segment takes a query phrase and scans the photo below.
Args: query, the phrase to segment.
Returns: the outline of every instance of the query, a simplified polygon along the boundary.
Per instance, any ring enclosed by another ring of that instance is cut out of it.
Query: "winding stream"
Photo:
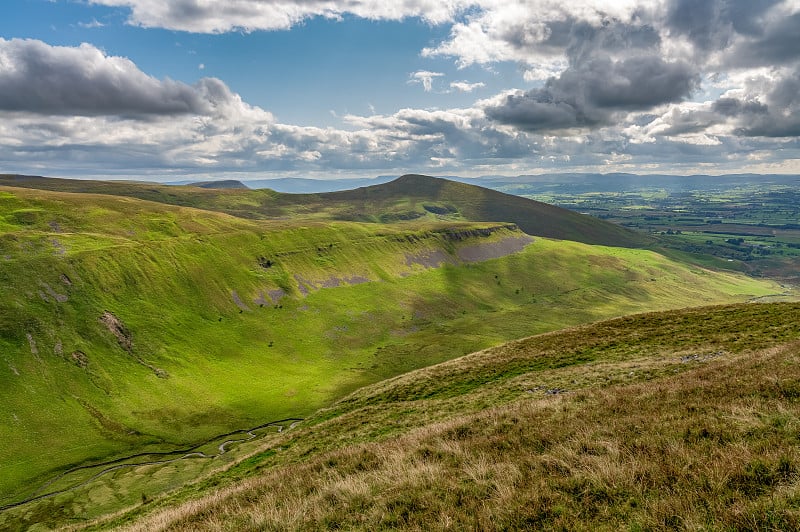
[[[259,437],[258,431],[272,426],[277,427],[279,433],[283,431],[286,423],[291,422],[287,429],[294,428],[303,418],[286,418],[279,420],[268,422],[249,429],[242,429],[218,435],[186,449],[177,449],[172,451],[139,453],[103,462],[74,467],[63,472],[41,485],[26,499],[0,506],[0,512],[25,505],[29,503],[52,497],[80,488],[109,473],[122,469],[150,465],[158,465],[167,464],[191,458],[212,459],[218,457],[226,453],[230,445],[247,442]],[[89,470],[96,468],[103,468],[87,479],[78,482],[62,489],[46,491],[52,485],[68,476],[81,471]],[[209,454],[197,450],[217,440],[233,436],[241,433],[246,437],[234,439],[228,439],[219,444],[217,454]],[[149,460],[127,463],[123,462],[144,457],[165,457],[160,460]]]

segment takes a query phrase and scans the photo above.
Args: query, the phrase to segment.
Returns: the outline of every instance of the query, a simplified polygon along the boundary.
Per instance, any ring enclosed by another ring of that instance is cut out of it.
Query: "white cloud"
[[[409,79],[408,83],[419,83],[423,85],[425,92],[430,92],[432,89],[433,79],[437,77],[442,77],[445,75],[439,72],[423,71],[417,71],[409,75]]]
[[[198,0],[90,0],[95,4],[130,8],[129,23],[145,27],[154,27],[201,33],[220,33],[238,30],[248,31],[265,30],[286,30],[312,17],[340,18],[347,15],[374,20],[399,20],[411,17],[418,17],[432,24],[439,24],[451,21],[460,13],[469,7],[480,3],[467,0],[400,0],[389,2],[381,0],[349,0],[341,1],[319,0],[292,1],[282,0],[230,0],[220,1]]]
[[[93,18],[90,22],[79,22],[78,25],[79,27],[87,29],[100,28],[105,26],[106,25],[102,23],[97,20],[98,19]]]
[[[800,5],[797,1],[753,2],[742,0],[625,0],[618,1],[562,0],[401,0],[393,3],[374,0],[232,0],[224,3],[201,0],[92,0],[97,4],[128,7],[132,24],[196,32],[217,32],[286,29],[311,17],[359,17],[371,20],[417,17],[433,24],[449,24],[448,37],[422,51],[423,58],[447,58],[460,67],[515,62],[531,87],[511,87],[465,108],[432,110],[404,109],[379,115],[368,103],[369,116],[344,115],[344,129],[305,127],[279,123],[268,111],[246,103],[221,80],[205,77],[192,84],[148,76],[127,58],[108,55],[94,46],[59,47],[32,40],[0,40],[0,164],[6,168],[55,168],[146,173],[154,168],[164,172],[366,172],[438,171],[459,173],[607,168],[688,169],[717,164],[717,169],[796,168],[800,153]],[[408,81],[431,91],[444,83],[444,73],[421,69],[410,74]],[[484,87],[479,83],[452,81],[448,89],[467,93]]]
[[[450,88],[456,90],[460,92],[464,92],[468,93],[481,88],[485,87],[485,83],[482,82],[470,83],[466,81],[456,81],[450,83]]]
[[[236,98],[221,81],[213,78],[203,78],[192,86],[168,79],[159,80],[142,72],[134,63],[127,58],[107,55],[96,47],[85,43],[77,47],[52,46],[39,40],[0,38],[0,110],[19,111],[52,115],[151,115],[195,113],[200,114],[213,114]]]
[[[597,1],[581,0],[566,2],[559,0],[489,0],[480,2],[481,8],[471,14],[464,20],[454,21],[448,40],[425,49],[421,53],[426,57],[453,57],[462,68],[476,63],[484,65],[501,61],[511,61],[520,63],[528,73],[528,79],[545,79],[545,74],[552,76],[564,68],[570,43],[588,30],[606,27],[611,19],[623,24],[631,23],[639,12],[653,8],[656,3],[646,0]]]

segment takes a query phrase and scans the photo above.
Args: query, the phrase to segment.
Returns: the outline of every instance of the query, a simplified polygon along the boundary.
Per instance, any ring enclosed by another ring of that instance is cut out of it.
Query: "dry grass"
[[[415,402],[423,417],[445,420],[423,423],[377,442],[341,446],[313,444],[320,452],[296,448],[294,463],[275,467],[203,497],[156,512],[131,526],[129,530],[302,530],[321,529],[499,530],[518,529],[605,530],[794,530],[800,525],[800,343],[776,334],[772,346],[758,335],[750,335],[752,348],[682,364],[667,353],[683,353],[680,328],[665,336],[663,325],[638,329],[638,339],[604,338],[619,350],[638,343],[646,353],[659,337],[661,349],[644,358],[581,364],[544,371],[537,378],[584,380],[585,386],[563,394],[526,393],[504,403],[509,391],[503,386],[535,378],[531,371],[464,392],[461,396]],[[772,312],[771,331],[793,326],[794,315],[740,306],[740,313]],[[716,350],[729,332],[718,328],[716,338],[709,330],[705,345]],[[406,400],[384,403],[385,411],[404,409],[414,418]],[[495,364],[522,357],[521,351],[513,346]],[[728,308],[706,312],[720,314],[735,323],[738,314]],[[629,375],[632,367],[641,372],[627,380],[603,379],[603,375]],[[618,326],[612,322],[581,330],[584,334]],[[557,334],[538,338],[539,346],[556,344]],[[331,432],[336,417],[317,426],[314,430]],[[472,356],[464,362],[478,375],[482,370]],[[440,418],[427,410],[450,403]],[[338,418],[346,427],[355,412]],[[461,403],[461,414],[451,403]],[[582,337],[574,331],[562,334]],[[405,378],[397,386],[410,385]]]

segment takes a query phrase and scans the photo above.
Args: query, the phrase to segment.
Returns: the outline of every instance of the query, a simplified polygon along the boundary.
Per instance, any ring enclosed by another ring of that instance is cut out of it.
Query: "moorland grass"
[[[316,529],[504,530],[513,529],[624,530],[696,529],[721,530],[791,530],[800,527],[800,457],[797,444],[800,416],[800,306],[793,304],[758,304],[640,315],[538,336],[475,354],[365,388],[309,420],[304,427],[270,444],[272,448],[206,483],[97,526],[128,526],[129,530],[307,530]],[[477,380],[481,385],[462,387],[460,383]]]

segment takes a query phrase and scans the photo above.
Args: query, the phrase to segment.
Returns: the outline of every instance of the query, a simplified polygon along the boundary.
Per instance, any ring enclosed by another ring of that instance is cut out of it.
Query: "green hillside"
[[[547,204],[473,185],[420,175],[406,175],[389,183],[364,187],[353,190],[320,194],[321,200],[327,203],[335,202],[350,206],[356,217],[360,213],[385,212],[408,216],[429,212],[445,214],[457,214],[467,220],[485,220],[515,222],[525,233],[546,237],[602,245],[632,247],[642,246],[652,242],[647,237],[610,223]]]
[[[155,503],[140,504],[128,515],[104,522],[101,528],[132,524],[127,530],[456,529],[664,530],[669,529],[737,530],[796,530],[800,525],[800,454],[797,443],[800,415],[800,304],[751,304],[632,316],[520,340],[364,388],[309,418],[294,430],[261,443],[250,458],[224,473]]]
[[[746,300],[782,291],[776,284],[678,262],[650,250],[606,247],[528,237],[513,224],[454,220],[433,215],[396,223],[363,223],[306,218],[250,220],[221,213],[122,196],[0,187],[0,425],[0,508],[84,482],[92,469],[49,482],[70,468],[140,453],[163,453],[189,448],[208,440],[207,456],[225,439],[221,435],[286,418],[305,417],[359,387],[527,335],[638,311]],[[99,515],[202,475],[236,457],[232,452],[224,458],[172,465],[182,470],[135,477],[124,489],[109,488],[117,474],[100,478],[87,498],[73,491],[0,514],[6,525],[29,511],[27,519],[67,519]],[[251,191],[164,187],[220,202],[222,198],[242,198]],[[141,191],[142,184],[113,184]]]
[[[390,223],[414,220],[489,221],[515,223],[525,232],[531,235],[603,245],[630,247],[640,247],[653,243],[648,237],[607,222],[543,203],[472,185],[420,175],[406,175],[388,183],[364,187],[349,191],[314,194],[283,194],[267,190],[204,188],[197,186],[168,186],[149,183],[111,182],[6,175],[0,177],[0,185],[59,191],[106,194],[134,197],[174,205],[194,207],[222,212],[249,219],[281,218]]]

